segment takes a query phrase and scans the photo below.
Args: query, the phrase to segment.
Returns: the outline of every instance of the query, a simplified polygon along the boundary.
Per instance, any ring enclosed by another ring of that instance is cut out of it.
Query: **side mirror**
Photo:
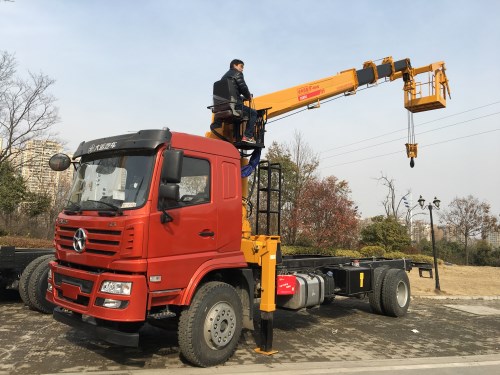
[[[59,153],[54,155],[49,159],[49,165],[52,170],[60,172],[65,170],[68,169],[71,164],[71,160],[69,156],[65,154]]]
[[[175,150],[169,149],[164,151],[163,155],[164,157],[161,174],[161,181],[163,182],[175,184],[179,183],[181,180],[182,169],[183,159],[183,150]]]
[[[168,202],[173,202],[177,203],[180,197],[179,186],[178,184],[170,183],[161,183],[159,189],[159,208],[162,212],[161,219],[161,223],[164,224],[173,220],[166,210],[169,205]]]
[[[178,201],[180,197],[179,189],[179,185],[171,183],[163,184],[164,183],[160,184],[159,193],[159,200],[162,201]]]

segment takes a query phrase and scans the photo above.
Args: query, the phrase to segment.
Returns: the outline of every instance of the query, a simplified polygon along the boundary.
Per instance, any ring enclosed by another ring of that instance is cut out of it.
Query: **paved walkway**
[[[180,356],[174,327],[163,329],[147,326],[142,330],[140,348],[123,348],[88,339],[84,334],[54,321],[50,315],[43,315],[24,307],[16,297],[0,301],[0,374],[43,374],[91,372],[97,374],[157,374],[167,372],[171,374],[257,374],[271,372],[275,374],[328,374],[351,372],[379,374],[389,369],[403,370],[402,366],[412,365],[403,373],[415,374],[425,369],[427,374],[459,373],[458,369],[470,370],[480,366],[482,375],[493,368],[497,374],[500,351],[500,300],[413,299],[407,317],[395,318],[372,314],[367,300],[340,299],[328,306],[296,312],[278,310],[275,315],[274,347],[280,352],[270,357],[255,354],[256,340],[253,332],[246,331],[242,336],[236,353],[225,365],[210,369],[193,368],[182,360]]]

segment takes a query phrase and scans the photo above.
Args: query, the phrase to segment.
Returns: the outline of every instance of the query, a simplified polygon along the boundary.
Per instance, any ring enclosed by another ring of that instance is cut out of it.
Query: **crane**
[[[404,105],[408,112],[408,141],[405,145],[407,156],[413,169],[418,146],[415,140],[413,120],[413,113],[445,108],[447,95],[450,98],[450,90],[444,61],[437,62],[413,69],[409,58],[394,61],[392,57],[385,57],[379,65],[372,61],[364,61],[362,69],[349,69],[332,76],[309,82],[253,98],[251,103],[245,101],[246,106],[251,106],[259,113],[255,128],[256,144],[249,145],[241,141],[247,119],[239,106],[235,85],[226,79],[215,82],[213,89],[213,106],[208,107],[213,113],[210,131],[204,135],[209,138],[220,139],[233,143],[236,148],[240,150],[242,173],[241,185],[242,197],[242,233],[241,248],[247,262],[261,267],[261,283],[262,287],[260,308],[262,321],[261,328],[261,340],[265,343],[259,350],[266,355],[272,352],[272,315],[276,307],[274,293],[276,289],[276,263],[280,256],[279,244],[281,237],[274,235],[252,235],[247,206],[249,198],[248,176],[259,163],[261,150],[264,146],[265,127],[267,120],[304,107],[311,109],[318,108],[322,101],[338,95],[354,95],[360,86],[375,85],[382,80],[393,81],[403,79]],[[427,72],[426,81],[416,81],[417,77]],[[252,150],[251,155],[246,152]]]
[[[404,105],[408,112],[408,141],[406,145],[407,156],[411,159],[410,165],[414,167],[414,160],[417,156],[417,144],[415,140],[413,120],[413,113],[438,109],[446,107],[446,96],[450,97],[450,91],[444,61],[437,62],[413,69],[409,58],[395,61],[390,56],[383,59],[380,65],[376,65],[373,61],[365,61],[362,69],[350,69],[342,71],[335,75],[324,78],[256,97],[252,101],[244,103],[256,109],[259,114],[256,129],[257,147],[263,148],[264,144],[264,127],[268,119],[285,114],[303,107],[310,109],[319,108],[322,101],[338,95],[354,95],[359,87],[376,84],[382,80],[394,81],[403,78]],[[241,112],[237,108],[238,99],[231,90],[231,84],[225,80],[214,83],[214,105],[210,107],[214,113],[214,120],[222,121],[222,129],[211,129],[207,136],[213,138],[221,138],[234,143],[236,147],[243,149],[254,148],[241,143],[242,124],[246,123]],[[417,76],[428,72],[427,81],[416,81]]]

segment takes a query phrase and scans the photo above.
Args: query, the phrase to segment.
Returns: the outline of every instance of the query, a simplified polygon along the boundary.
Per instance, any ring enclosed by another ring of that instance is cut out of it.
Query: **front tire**
[[[33,306],[30,301],[28,289],[29,287],[30,279],[36,268],[43,262],[47,260],[54,260],[54,255],[47,255],[41,256],[33,260],[26,266],[21,275],[19,283],[19,293],[22,300],[28,307],[33,308]]]
[[[178,331],[179,346],[182,354],[188,361],[197,366],[204,367],[219,365],[227,361],[235,351],[242,331],[242,303],[235,289],[231,286],[222,282],[208,282],[197,291],[189,307],[181,313]]]
[[[35,269],[32,274],[28,281],[28,299],[29,301],[28,306],[31,308],[39,311],[46,314],[51,314],[55,306],[50,302],[46,298],[47,288],[48,284],[49,262],[53,260],[53,257],[51,257],[42,261]]]
[[[389,269],[385,277],[382,287],[382,303],[385,315],[396,317],[400,317],[406,315],[410,302],[410,283],[407,275],[405,271],[401,269]]]

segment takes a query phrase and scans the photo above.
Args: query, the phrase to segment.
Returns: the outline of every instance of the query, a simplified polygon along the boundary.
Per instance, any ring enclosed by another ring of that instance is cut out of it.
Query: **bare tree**
[[[0,90],[5,87],[5,83],[9,81],[13,76],[15,72],[15,60],[13,56],[4,51],[0,54]],[[2,91],[0,91],[1,95]]]
[[[376,180],[383,184],[387,189],[387,193],[382,203],[387,217],[401,223],[404,219],[406,230],[412,240],[413,238],[413,217],[425,214],[422,212],[414,213],[414,208],[419,205],[410,206],[413,204],[407,200],[411,194],[411,190],[407,190],[406,193],[399,198],[397,197],[395,180],[390,178],[382,173],[380,177]]]
[[[468,265],[469,255],[469,239],[480,235],[483,236],[490,230],[496,227],[497,220],[494,216],[490,215],[490,205],[485,202],[481,202],[476,198],[471,195],[464,198],[455,198],[449,205],[449,209],[442,212],[441,221],[445,222],[450,229],[459,236],[464,245],[465,256],[466,260],[466,265]]]
[[[0,163],[9,158],[15,167],[19,167],[22,161],[16,157],[25,147],[28,141],[35,139],[47,139],[54,135],[49,132],[51,127],[59,121],[58,109],[54,104],[56,100],[48,91],[56,81],[41,73],[37,74],[30,73],[28,79],[15,78],[15,58],[4,51],[1,58],[0,73],[0,118],[0,136],[3,140],[3,147],[0,151]]]
[[[290,244],[295,244],[298,234],[300,221],[298,213],[299,211],[299,199],[303,193],[306,185],[313,177],[319,164],[319,158],[304,140],[300,132],[295,131],[293,141],[288,144],[279,144],[275,143],[269,148],[266,156],[270,162],[277,162],[282,165],[283,175],[282,218],[282,236],[285,243]]]
[[[407,217],[407,212],[400,212],[401,205],[406,197],[411,193],[408,190],[399,200],[396,196],[396,192],[395,181],[382,173],[380,177],[376,180],[380,182],[387,188],[387,192],[386,196],[382,202],[386,215],[386,217],[395,219],[397,221],[401,218],[406,215]]]

